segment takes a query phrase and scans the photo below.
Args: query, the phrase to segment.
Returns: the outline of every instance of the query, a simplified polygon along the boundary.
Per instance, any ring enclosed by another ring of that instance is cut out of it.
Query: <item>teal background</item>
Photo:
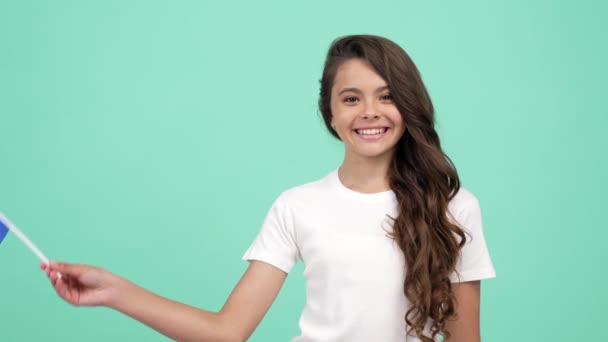
[[[342,161],[342,145],[327,134],[316,107],[319,80],[325,51],[334,37],[362,32],[383,35],[401,44],[418,65],[436,107],[438,128],[445,151],[455,162],[464,185],[481,200],[486,239],[499,277],[482,283],[482,336],[484,341],[602,341],[607,300],[605,198],[607,110],[605,104],[608,78],[607,5],[601,1],[313,1],[306,2],[92,1],[4,1],[0,2],[0,208],[52,259],[100,265],[162,295],[210,310],[219,310],[248,264],[240,259],[258,231],[269,206],[283,189],[320,178]],[[10,234],[0,248],[0,341],[166,341],[165,337],[129,318],[105,308],[73,308],[54,295],[34,256]],[[298,318],[305,301],[301,262],[292,272],[274,304],[250,341],[286,341],[298,333]]]

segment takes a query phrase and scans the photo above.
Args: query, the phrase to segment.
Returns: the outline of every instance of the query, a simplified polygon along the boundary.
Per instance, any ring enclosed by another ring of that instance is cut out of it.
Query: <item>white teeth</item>
[[[388,128],[381,128],[379,129],[370,129],[356,130],[357,133],[363,135],[372,135],[384,133],[387,129]]]

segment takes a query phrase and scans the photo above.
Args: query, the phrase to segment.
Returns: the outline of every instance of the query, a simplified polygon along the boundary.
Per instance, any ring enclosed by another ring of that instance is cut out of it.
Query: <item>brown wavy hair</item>
[[[439,138],[434,126],[434,108],[417,68],[406,52],[394,42],[382,37],[370,35],[352,35],[336,39],[329,48],[320,84],[319,108],[327,128],[334,137],[341,139],[331,127],[332,114],[330,107],[331,91],[337,70],[345,61],[355,58],[367,61],[387,83],[394,102],[403,119],[405,132],[396,145],[388,174],[390,186],[396,196],[399,208],[397,218],[389,217],[394,230],[389,235],[399,244],[405,258],[404,294],[412,305],[404,316],[406,331],[410,335],[412,331],[424,342],[432,342],[439,335],[449,338],[450,334],[446,329],[446,321],[455,316],[455,298],[449,277],[454,272],[460,251],[466,240],[465,231],[448,219],[448,203],[460,189],[460,182],[455,166],[441,148]],[[424,335],[424,327],[431,320],[431,336]]]

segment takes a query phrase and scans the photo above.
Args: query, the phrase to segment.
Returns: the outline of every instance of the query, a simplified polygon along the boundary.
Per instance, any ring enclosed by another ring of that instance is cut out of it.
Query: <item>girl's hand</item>
[[[58,295],[67,302],[76,306],[90,306],[107,305],[112,299],[117,291],[117,285],[119,281],[119,277],[101,268],[86,265],[55,262],[50,262],[50,264],[41,263],[40,268],[45,271]],[[59,277],[58,273],[62,274]]]

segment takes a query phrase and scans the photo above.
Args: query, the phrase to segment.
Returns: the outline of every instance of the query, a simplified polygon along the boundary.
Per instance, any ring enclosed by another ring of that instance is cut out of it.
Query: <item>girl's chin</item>
[[[353,157],[374,159],[386,157],[392,155],[394,151],[394,148],[381,148],[383,149],[375,148],[354,148],[347,152],[347,154],[351,154]]]

